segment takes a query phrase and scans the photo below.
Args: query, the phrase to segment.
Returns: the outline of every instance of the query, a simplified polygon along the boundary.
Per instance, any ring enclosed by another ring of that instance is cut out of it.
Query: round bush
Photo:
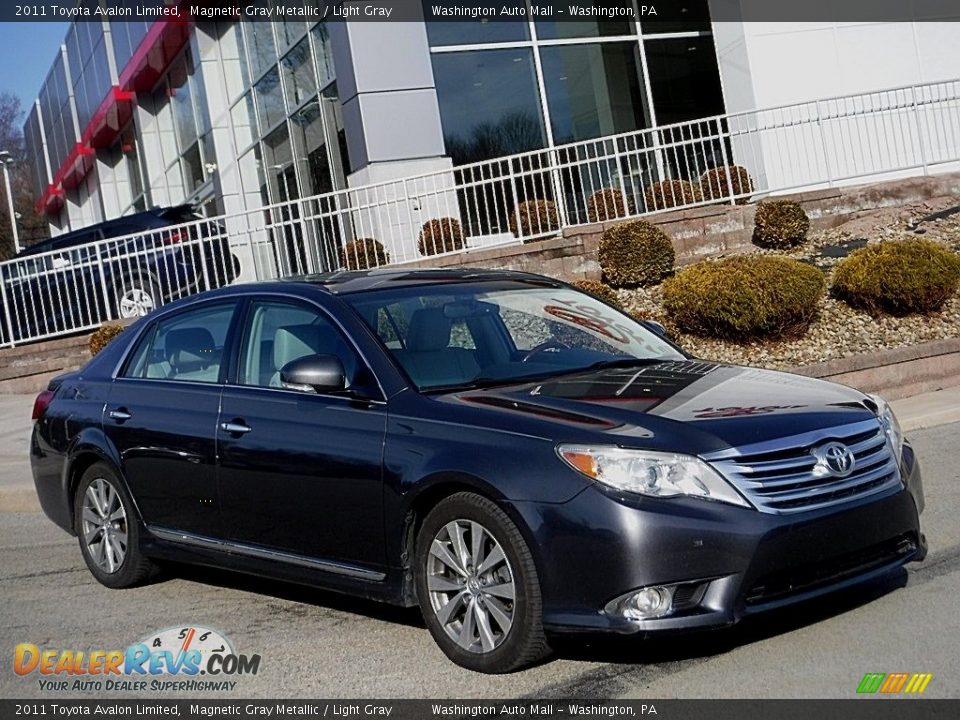
[[[418,249],[421,255],[429,256],[459,250],[464,247],[464,237],[459,220],[449,217],[434,219],[427,222],[422,226],[418,240]]]
[[[612,306],[622,309],[622,305],[616,292],[604,283],[594,280],[585,279],[576,281],[572,283],[574,287],[603,301]]]
[[[624,217],[633,210],[629,203],[625,200],[624,195],[619,189],[606,188],[594,192],[587,200],[587,211],[588,221],[592,223],[606,221]]]
[[[619,224],[605,231],[599,244],[598,259],[605,280],[613,287],[625,287],[654,284],[663,279],[672,269],[675,258],[675,252],[670,238],[659,228],[643,220],[638,220]]]
[[[800,334],[805,330],[814,317],[825,286],[825,280],[821,271],[815,267],[792,259],[774,256],[742,256],[719,261],[702,262],[681,271],[663,284],[664,307],[678,327],[694,334],[737,340]]]
[[[704,173],[700,179],[700,190],[704,200],[728,200],[731,194],[738,197],[735,204],[745,204],[750,200],[747,196],[754,191],[754,184],[748,171],[740,166],[717,167]]]
[[[386,265],[389,261],[389,256],[381,242],[371,238],[359,238],[346,244],[341,251],[340,263],[342,267],[348,270],[363,270]]]
[[[810,225],[809,218],[798,202],[787,200],[774,200],[759,203],[756,212],[753,243],[761,247],[775,249],[786,249],[800,244],[805,241]]]
[[[838,263],[834,271],[832,291],[834,295],[852,306],[873,313],[885,312],[896,315],[931,312],[940,309],[957,290],[960,279],[960,256],[943,246],[929,240],[911,238],[870,245],[854,252]]]
[[[89,338],[88,345],[91,356],[98,354],[112,339],[119,335],[125,330],[125,326],[115,323],[108,323],[103,325],[91,334]]]
[[[655,183],[647,188],[644,195],[647,211],[670,209],[676,207],[681,207],[701,201],[702,197],[698,188],[688,181],[684,180],[668,180]]]
[[[510,213],[509,222],[509,229],[515,237],[527,237],[557,231],[560,226],[559,216],[556,204],[551,201],[538,199],[522,202],[517,206],[516,211]]]

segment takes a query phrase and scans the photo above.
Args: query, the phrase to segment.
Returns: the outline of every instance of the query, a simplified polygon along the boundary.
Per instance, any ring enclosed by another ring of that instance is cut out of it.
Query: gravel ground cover
[[[960,337],[960,295],[956,295],[938,313],[903,317],[871,316],[827,295],[821,300],[817,318],[802,337],[784,340],[738,343],[694,336],[678,331],[662,308],[661,286],[617,291],[621,301],[628,312],[657,320],[666,325],[681,346],[698,357],[711,360],[781,369],[935,340]],[[868,212],[833,229],[810,233],[807,242],[789,251],[754,250],[759,253],[784,255],[815,264],[827,274],[829,282],[833,267],[846,254],[869,243],[911,235],[939,242],[960,253],[960,197],[935,198],[922,203]]]

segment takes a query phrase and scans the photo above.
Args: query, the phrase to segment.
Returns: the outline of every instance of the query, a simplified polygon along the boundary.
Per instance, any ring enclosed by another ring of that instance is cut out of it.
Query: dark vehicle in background
[[[3,294],[0,298],[4,312],[0,340],[10,341],[5,313],[9,313],[14,342],[89,327],[110,318],[130,318],[144,315],[168,301],[203,290],[219,288],[232,282],[239,273],[239,262],[231,252],[225,228],[221,224],[198,217],[191,205],[155,209],[96,224],[37,243],[2,265]]]
[[[81,554],[96,580],[112,588],[147,582],[160,559],[212,565],[409,606],[418,605],[438,646],[456,663],[483,672],[509,672],[546,656],[551,635],[588,632],[638,635],[721,626],[886,575],[927,552],[919,518],[924,503],[919,464],[885,401],[847,387],[784,373],[693,360],[657,330],[565,284],[535,275],[502,272],[379,270],[233,286],[171,304],[132,325],[81,370],[57,378],[36,400],[30,459],[41,506],[56,524],[78,537]]]

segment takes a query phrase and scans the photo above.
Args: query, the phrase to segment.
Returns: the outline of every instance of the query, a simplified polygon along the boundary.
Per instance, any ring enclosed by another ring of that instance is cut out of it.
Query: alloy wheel
[[[99,568],[110,575],[117,572],[123,564],[127,552],[128,538],[127,516],[120,495],[110,482],[102,478],[96,478],[90,483],[84,495],[82,510],[82,526],[83,540],[90,556]]]
[[[119,313],[121,318],[129,318],[145,316],[155,308],[155,303],[153,298],[144,288],[135,287],[124,290],[119,300]]]
[[[427,559],[426,578],[431,606],[441,627],[459,647],[473,653],[489,653],[503,643],[513,626],[516,591],[513,572],[500,544],[487,528],[474,520],[456,519],[441,527],[432,541]]]

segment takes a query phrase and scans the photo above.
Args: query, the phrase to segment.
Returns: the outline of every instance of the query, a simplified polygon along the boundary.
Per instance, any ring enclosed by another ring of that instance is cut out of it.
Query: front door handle
[[[250,432],[252,428],[240,422],[234,421],[229,422],[224,422],[220,424],[220,428],[225,432],[230,434],[241,435]]]
[[[125,408],[119,408],[119,409],[108,411],[108,417],[113,420],[119,423],[124,422],[132,417],[132,414],[128,412]]]

